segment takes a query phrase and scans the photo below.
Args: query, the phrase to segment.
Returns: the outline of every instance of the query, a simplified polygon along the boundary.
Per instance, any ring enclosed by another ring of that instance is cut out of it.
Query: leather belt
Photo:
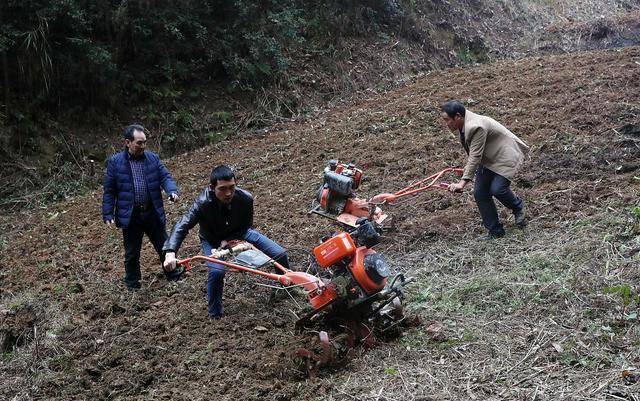
[[[141,211],[145,212],[144,211],[150,210],[151,206],[151,204],[135,204],[134,207],[135,210]]]

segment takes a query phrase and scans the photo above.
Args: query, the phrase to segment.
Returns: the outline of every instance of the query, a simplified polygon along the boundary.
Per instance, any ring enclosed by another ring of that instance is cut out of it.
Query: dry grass
[[[64,343],[59,341],[58,336],[63,327],[69,324],[69,317],[55,305],[37,298],[37,294],[31,293],[21,293],[4,299],[0,306],[0,332],[13,334],[13,338],[3,344],[3,351],[1,363],[2,370],[10,374],[5,376],[10,381],[6,386],[15,390],[12,400],[30,399],[41,385],[41,378],[54,374],[56,370],[70,363],[70,354],[65,348]]]
[[[423,318],[423,325],[407,332],[398,344],[389,344],[362,355],[354,362],[351,371],[332,377],[335,387],[328,400],[474,400],[501,399],[554,400],[639,399],[640,383],[626,383],[622,377],[623,370],[640,368],[640,325],[637,318],[639,304],[638,285],[640,277],[637,267],[640,260],[634,250],[640,246],[640,239],[630,231],[633,222],[628,210],[618,213],[606,212],[577,221],[563,223],[555,230],[547,230],[533,222],[525,233],[516,233],[497,241],[464,240],[455,243],[438,241],[392,258],[394,266],[405,266],[407,273],[417,278],[408,297],[408,308]]]

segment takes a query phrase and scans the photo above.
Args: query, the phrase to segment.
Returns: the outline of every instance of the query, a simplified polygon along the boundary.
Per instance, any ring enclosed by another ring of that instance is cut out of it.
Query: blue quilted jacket
[[[104,188],[102,208],[103,221],[115,219],[117,227],[128,228],[134,204],[134,186],[132,173],[129,161],[130,156],[126,148],[122,151],[113,155],[108,159],[103,184]],[[164,189],[167,194],[178,193],[178,187],[169,172],[160,160],[156,153],[144,151],[145,162],[144,166],[149,199],[152,203],[162,223],[166,225],[166,219],[163,207],[161,189]]]

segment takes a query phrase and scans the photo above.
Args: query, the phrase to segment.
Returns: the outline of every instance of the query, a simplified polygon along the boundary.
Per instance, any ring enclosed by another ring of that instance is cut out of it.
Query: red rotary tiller
[[[209,256],[195,256],[178,261],[178,265],[183,266],[186,271],[191,270],[194,262],[213,262],[233,270],[257,275],[277,282],[286,288],[301,287],[305,292],[311,309],[297,320],[296,327],[301,329],[319,322],[347,328],[348,333],[343,344],[330,344],[328,332],[321,330],[318,336],[319,352],[304,348],[298,350],[297,355],[303,358],[309,371],[313,372],[330,361],[338,361],[337,356],[343,352],[334,351],[334,346],[349,350],[361,343],[372,344],[374,328],[385,330],[397,324],[402,318],[402,302],[405,284],[411,281],[400,274],[390,279],[391,271],[384,257],[371,248],[380,242],[379,230],[374,222],[363,219],[352,232],[342,232],[324,241],[313,250],[315,261],[313,269],[316,274],[291,270],[272,260],[249,244],[242,242],[228,250],[216,250]],[[266,265],[272,265],[278,273],[271,273],[261,270]]]
[[[402,198],[414,195],[428,190],[439,189],[448,190],[449,184],[441,181],[444,177],[453,173],[456,177],[461,177],[464,169],[456,168],[446,168],[393,193],[384,193],[376,195],[369,200],[358,198],[355,192],[359,187],[364,173],[354,165],[341,163],[335,160],[330,160],[324,170],[323,182],[318,191],[310,212],[335,220],[346,226],[355,227],[358,219],[362,217],[367,217],[384,227],[389,225],[389,216],[383,212],[379,206],[386,204],[393,204]]]

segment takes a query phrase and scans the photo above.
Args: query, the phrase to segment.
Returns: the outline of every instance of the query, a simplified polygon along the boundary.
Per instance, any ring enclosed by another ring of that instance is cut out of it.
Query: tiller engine
[[[335,295],[334,301],[324,307],[310,312],[297,322],[297,327],[308,327],[318,320],[330,328],[339,328],[342,332],[341,343],[337,340],[330,344],[326,331],[320,331],[318,341],[319,348],[315,351],[303,348],[298,350],[298,355],[304,357],[309,371],[314,371],[328,361],[341,362],[337,359],[346,360],[356,345],[372,346],[377,334],[389,332],[404,319],[402,304],[404,296],[404,286],[413,280],[401,274],[393,275],[385,257],[371,249],[380,242],[380,225],[365,218],[361,218],[356,222],[357,228],[349,232],[343,232],[327,239],[314,249],[319,276],[330,285]]]
[[[355,190],[359,188],[363,175],[362,171],[353,164],[347,164],[334,160],[330,160],[324,170],[323,183],[317,193],[310,212],[333,219],[348,227],[357,227],[356,223],[361,217],[366,217],[384,227],[390,225],[390,217],[381,210],[380,206],[384,204],[394,204],[401,198],[417,194],[430,189],[448,189],[449,184],[441,181],[446,174],[453,173],[458,177],[462,176],[463,170],[459,168],[448,168],[416,182],[394,193],[385,193],[377,195],[368,200],[357,197]]]
[[[382,225],[388,216],[382,213],[381,209],[376,206],[371,210],[367,201],[356,197],[355,190],[359,188],[363,174],[362,170],[356,168],[354,164],[345,164],[341,163],[336,160],[330,160],[324,170],[323,183],[319,189],[311,212],[339,221],[350,227],[356,227],[356,221],[362,217],[367,217],[376,222],[377,224]]]

